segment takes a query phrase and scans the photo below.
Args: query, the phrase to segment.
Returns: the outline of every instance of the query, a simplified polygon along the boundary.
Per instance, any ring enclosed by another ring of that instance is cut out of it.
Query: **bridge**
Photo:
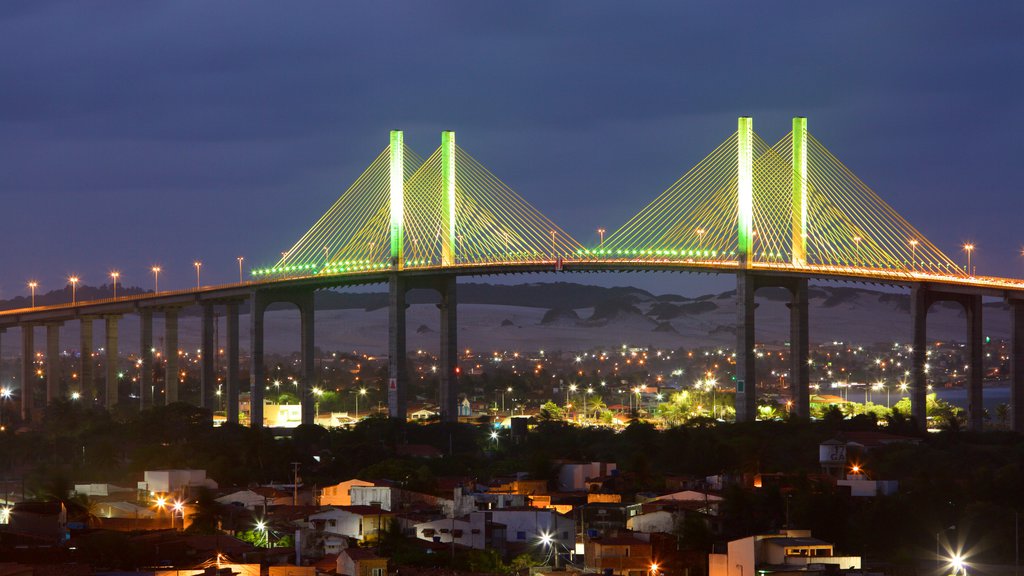
[[[454,132],[442,132],[440,146],[424,159],[404,144],[402,131],[393,131],[385,149],[307,232],[273,263],[252,270],[249,282],[0,311],[0,332],[19,327],[23,346],[20,395],[21,415],[26,420],[38,413],[38,395],[48,403],[60,397],[59,330],[64,322],[81,322],[81,358],[93,356],[93,321],[105,322],[106,385],[99,390],[91,361],[82,361],[81,382],[86,392],[111,408],[118,402],[118,319],[136,313],[141,321],[139,399],[143,408],[159,400],[154,391],[153,315],[163,315],[166,350],[178,351],[178,315],[186,306],[202,308],[200,405],[213,408],[216,398],[214,323],[216,309],[224,309],[227,328],[225,395],[228,422],[239,421],[239,306],[248,302],[251,345],[249,380],[252,426],[261,426],[267,377],[264,359],[264,315],[269,304],[293,303],[300,311],[302,374],[298,386],[304,424],[314,421],[314,293],[318,290],[357,285],[389,285],[389,415],[406,417],[406,293],[423,287],[440,293],[440,388],[442,420],[455,421],[458,392],[457,277],[465,276],[546,272],[653,271],[734,274],[737,282],[736,412],[739,422],[756,417],[755,292],[764,287],[784,287],[791,295],[790,369],[796,415],[810,415],[808,281],[857,281],[907,288],[911,293],[912,379],[910,390],[912,414],[921,428],[926,425],[927,365],[927,313],[933,302],[950,301],[961,304],[967,316],[969,427],[980,430],[983,420],[982,297],[1005,299],[1012,315],[1011,420],[1014,430],[1024,430],[1024,280],[976,275],[970,261],[972,246],[966,246],[968,265],[962,268],[906,221],[808,132],[806,118],[794,118],[792,131],[772,145],[755,134],[751,118],[741,117],[733,134],[616,231],[598,230],[600,241],[587,247],[550,220],[455,143]],[[46,326],[46,394],[34,392],[35,326]],[[177,353],[166,354],[164,403],[178,401],[179,369]]]

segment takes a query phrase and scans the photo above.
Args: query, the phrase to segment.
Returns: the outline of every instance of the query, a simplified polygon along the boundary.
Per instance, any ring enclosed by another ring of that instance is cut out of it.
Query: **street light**
[[[912,239],[908,242],[911,248],[912,256],[911,263],[912,267],[916,265],[916,248],[919,242],[915,239]]]
[[[112,278],[113,292],[113,298],[117,299],[117,282],[120,275],[121,274],[117,271],[110,272],[110,277]]]
[[[972,253],[975,249],[975,245],[971,243],[968,243],[963,246],[964,251],[967,253],[967,271],[968,275],[973,277],[973,272],[971,262]]]
[[[77,283],[81,280],[76,276],[71,276],[68,280],[72,287],[72,304],[75,304],[76,300],[76,291]]]
[[[324,392],[323,390],[318,387],[313,387],[312,392],[316,398],[314,405],[315,407],[315,418],[314,423],[319,417],[319,401]]]
[[[36,288],[38,287],[38,283],[35,281],[29,281],[27,285],[30,289],[31,293],[31,307],[35,308],[35,296]]]
[[[258,520],[255,525],[255,529],[258,533],[262,533],[264,536],[264,547],[267,548],[269,547],[269,536],[267,526],[265,520]]]
[[[11,396],[11,390],[8,388],[0,388],[0,431],[3,431],[5,429],[3,425],[3,411],[5,403]]]
[[[154,275],[155,283],[155,288],[154,293],[159,293],[159,285],[158,281],[159,277],[159,273],[161,272],[161,266],[153,266],[151,269]]]
[[[184,530],[184,503],[179,500],[175,500],[172,506],[171,521],[172,526],[171,527],[173,531],[174,525],[174,513],[180,513],[182,521],[182,530]]]
[[[360,396],[364,396],[368,393],[366,388],[360,388],[357,393],[355,397],[355,417],[357,421],[359,417],[359,407],[358,405]]]
[[[242,256],[237,257],[237,258],[239,273],[239,283],[243,283],[243,273],[242,269],[244,258],[243,256]]]
[[[201,284],[200,283],[200,271],[202,264],[202,262],[198,260],[194,262],[194,266],[196,271],[196,288],[199,289]]]
[[[570,384],[567,389],[566,394],[566,404],[567,408],[570,402],[569,398],[570,392],[575,393],[578,387],[574,384]]]
[[[600,241],[599,246],[603,246],[604,237],[606,232],[607,231],[603,228],[598,228],[597,231],[598,232],[600,237]]]

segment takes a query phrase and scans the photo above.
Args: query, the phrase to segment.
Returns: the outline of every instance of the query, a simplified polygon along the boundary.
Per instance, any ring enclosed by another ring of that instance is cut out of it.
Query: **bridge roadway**
[[[177,350],[177,316],[184,307],[198,306],[202,308],[201,381],[201,406],[215,407],[216,377],[211,359],[215,357],[214,307],[224,308],[227,326],[225,395],[228,421],[239,422],[239,305],[247,301],[250,305],[250,355],[251,423],[257,427],[263,420],[263,394],[266,384],[263,348],[263,316],[270,303],[293,303],[300,310],[302,373],[299,385],[303,423],[313,423],[314,341],[313,293],[320,289],[385,283],[389,285],[389,410],[392,417],[405,418],[407,377],[405,363],[405,294],[413,288],[435,289],[441,296],[440,360],[442,419],[455,421],[458,391],[456,278],[460,276],[562,272],[673,272],[737,275],[737,420],[752,420],[756,415],[756,375],[753,356],[755,319],[754,292],[762,287],[783,287],[791,293],[791,379],[795,387],[794,409],[797,414],[809,415],[809,355],[807,285],[809,280],[850,281],[910,288],[913,353],[911,400],[913,415],[921,428],[925,427],[927,312],[933,302],[952,301],[963,305],[967,318],[969,408],[969,428],[980,429],[983,421],[982,297],[1002,298],[1011,308],[1011,423],[1016,431],[1024,428],[1024,280],[989,277],[972,277],[864,268],[754,262],[744,267],[735,261],[626,259],[580,259],[417,267],[268,278],[246,282],[46,306],[0,311],[0,336],[8,328],[21,328],[23,350],[21,372],[21,414],[27,421],[38,415],[35,399],[34,326],[46,326],[46,403],[60,397],[59,328],[64,322],[81,321],[81,358],[93,357],[92,321],[105,320],[106,389],[96,391],[91,362],[81,362],[81,382],[88,396],[102,398],[108,409],[118,402],[118,319],[127,313],[140,315],[140,407],[154,403],[152,327],[153,313],[164,314],[166,350]],[[166,357],[164,401],[178,402],[178,357],[174,354]]]

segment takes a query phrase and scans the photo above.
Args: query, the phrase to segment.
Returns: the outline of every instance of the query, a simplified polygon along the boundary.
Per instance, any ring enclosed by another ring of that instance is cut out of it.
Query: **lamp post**
[[[567,389],[566,392],[566,407],[568,408],[570,401],[570,392],[575,393],[578,387],[574,384],[570,384]]]
[[[30,289],[31,293],[31,307],[35,308],[35,296],[36,288],[38,287],[38,283],[35,281],[29,281],[27,285]]]
[[[159,277],[159,273],[161,272],[161,266],[153,266],[151,269],[154,275],[155,287],[154,293],[159,293],[159,285],[158,281]]]
[[[76,291],[77,283],[81,280],[76,276],[71,276],[68,280],[72,287],[72,304],[76,304]]]
[[[202,262],[197,260],[194,263],[196,274],[196,288],[199,289],[201,285],[200,280],[200,273]]]
[[[854,236],[853,240],[855,244],[855,265],[862,265],[861,259],[860,248],[861,236]]]
[[[599,244],[599,246],[603,246],[604,238],[606,231],[606,229],[602,228],[598,228],[597,231],[599,234],[600,239]]]
[[[239,283],[243,283],[243,265],[244,257],[242,256],[237,257],[237,258],[239,274]]]
[[[916,266],[916,248],[919,242],[915,239],[911,239],[909,242],[911,249],[911,266],[912,268]]]
[[[972,277],[974,275],[971,262],[972,262],[972,253],[975,249],[975,245],[971,243],[968,243],[963,246],[964,251],[967,253],[967,274]]]
[[[109,274],[112,279],[113,293],[113,298],[117,299],[117,282],[120,275],[119,271],[113,271]]]
[[[0,388],[0,431],[4,430],[3,421],[3,413],[6,402],[11,396],[11,390],[7,388]]]
[[[585,391],[584,398],[584,405],[583,418],[586,419],[588,414],[587,403],[587,397],[594,392],[592,387],[588,386]]]
[[[314,405],[315,407],[315,415],[314,424],[319,418],[319,401],[323,394],[323,390],[318,387],[313,387],[312,392],[316,398]]]
[[[703,247],[703,238],[706,232],[703,228],[697,228],[695,231],[698,237],[698,250],[701,251],[703,250],[702,245]]]

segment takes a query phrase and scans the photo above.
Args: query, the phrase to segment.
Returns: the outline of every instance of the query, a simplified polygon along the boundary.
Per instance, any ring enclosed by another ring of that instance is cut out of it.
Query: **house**
[[[352,504],[351,495],[351,489],[355,486],[375,486],[372,482],[365,481],[357,479],[351,479],[332,486],[324,487],[321,492],[319,502],[321,506],[348,506]]]
[[[587,538],[584,543],[584,571],[619,576],[645,576],[652,571],[653,557],[652,545],[648,539],[628,531],[622,531],[613,535],[596,538]]]
[[[361,542],[376,538],[382,528],[386,528],[393,517],[392,513],[377,506],[364,506],[354,505],[343,507],[333,507],[308,516],[308,521],[316,531],[325,533],[325,538],[332,534],[354,539]]]
[[[347,576],[388,576],[388,558],[377,556],[371,549],[349,548],[344,550],[338,555],[336,567],[337,574]]]
[[[829,574],[845,570],[861,570],[861,560],[860,556],[836,556],[832,544],[812,537],[810,530],[783,530],[777,533],[751,536],[728,542],[727,554],[709,554],[709,576],[749,576],[753,574],[788,573],[799,572]]]
[[[286,505],[292,505],[294,500],[294,493],[267,487],[256,487],[251,489],[240,490],[217,498],[216,502],[221,504],[239,506],[251,511],[264,510],[270,507]]]
[[[492,522],[505,525],[506,543],[535,543],[542,537],[546,536],[551,538],[557,545],[572,550],[575,544],[576,524],[572,517],[561,514],[554,510],[545,510],[529,507],[522,508],[509,508],[486,511]]]
[[[190,488],[203,488],[216,489],[218,486],[216,482],[206,477],[206,470],[197,470],[174,469],[168,470],[145,471],[143,481],[137,483],[137,489],[152,494],[183,493]]]
[[[408,418],[414,421],[424,421],[439,417],[439,412],[436,411],[429,408],[424,407],[410,413]]]
[[[617,468],[616,463],[592,462],[587,463],[564,463],[560,468],[558,478],[558,490],[566,492],[583,491],[587,490],[587,480],[592,478],[608,476],[612,474]]]
[[[413,527],[417,539],[438,543],[451,543],[454,539],[455,545],[481,550],[488,549],[497,551],[500,555],[504,554],[507,539],[506,526],[493,521],[493,512],[477,511],[461,518],[445,518],[419,523]]]
[[[685,490],[659,496],[655,499],[644,503],[646,504],[661,505],[671,502],[687,503],[689,508],[711,515],[717,516],[721,504],[723,500],[721,496],[710,494],[704,491]]]

